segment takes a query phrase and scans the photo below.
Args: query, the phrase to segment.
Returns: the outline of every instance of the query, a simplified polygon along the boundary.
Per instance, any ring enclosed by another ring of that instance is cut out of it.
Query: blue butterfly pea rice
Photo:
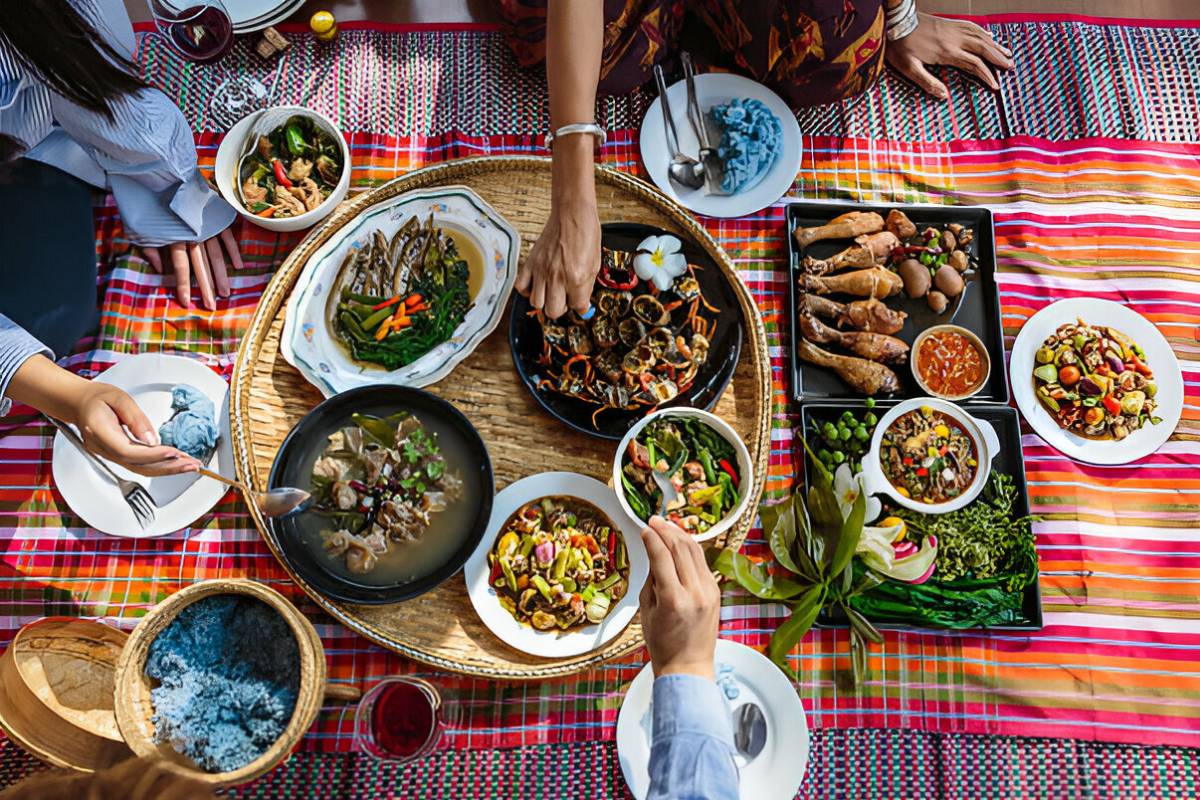
[[[159,684],[151,690],[156,742],[166,743],[210,773],[237,770],[257,758],[284,733],[295,707],[299,684],[299,655],[295,635],[278,612],[257,599],[235,595],[220,595],[201,599],[183,609],[151,645],[144,672]]]
[[[780,121],[761,101],[754,99],[734,99],[728,103],[715,106],[710,110],[710,116],[722,134],[716,151],[725,165],[721,186],[722,191],[731,194],[745,191],[757,185],[778,159],[782,145],[782,127]]]

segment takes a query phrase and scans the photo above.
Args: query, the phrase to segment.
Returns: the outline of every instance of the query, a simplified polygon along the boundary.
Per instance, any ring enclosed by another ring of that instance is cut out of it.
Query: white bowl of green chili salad
[[[712,413],[693,408],[668,408],[648,415],[631,428],[620,442],[613,464],[613,485],[623,510],[642,524],[662,509],[662,495],[651,474],[651,465],[668,474],[678,496],[668,503],[663,515],[701,542],[716,538],[731,528],[749,506],[749,487],[753,485],[753,470],[749,451],[742,439],[728,423]]]
[[[868,452],[862,462],[866,493],[871,495],[883,493],[905,508],[928,514],[943,514],[960,509],[971,503],[986,485],[993,459],[999,452],[999,439],[991,424],[977,419],[951,402],[931,397],[906,400],[892,408],[877,423]]]
[[[219,192],[242,216],[260,227],[277,232],[299,231],[311,227],[328,215],[347,196],[351,175],[351,154],[343,134],[331,120],[314,110],[298,106],[276,106],[244,117],[225,135],[218,149],[214,165],[214,178]]]

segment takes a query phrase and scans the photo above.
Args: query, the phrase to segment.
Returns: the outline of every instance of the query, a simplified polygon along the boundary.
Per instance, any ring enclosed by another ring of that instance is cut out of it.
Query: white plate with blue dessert
[[[799,170],[802,150],[800,129],[793,112],[777,94],[762,84],[741,76],[725,73],[705,73],[695,76],[698,103],[704,114],[709,135],[724,165],[719,191],[710,192],[706,187],[687,189],[669,180],[668,171],[672,156],[666,136],[660,98],[656,98],[643,119],[640,135],[641,157],[652,180],[662,192],[698,214],[723,218],[742,217],[772,205],[791,189]],[[682,153],[698,159],[700,143],[687,117],[687,82],[679,81],[667,88],[668,101]]]
[[[129,394],[158,429],[161,441],[199,458],[209,469],[232,479],[235,474],[229,429],[228,386],[220,376],[197,359],[156,353],[146,353],[127,357],[95,378],[99,382],[117,386]],[[54,439],[52,469],[55,485],[72,511],[92,527],[106,534],[129,538],[148,538],[166,535],[189,526],[212,509],[229,489],[218,481],[192,473],[151,478],[136,474],[108,461],[115,474],[143,485],[156,505],[153,521],[144,527],[138,521],[116,485],[59,432]]]

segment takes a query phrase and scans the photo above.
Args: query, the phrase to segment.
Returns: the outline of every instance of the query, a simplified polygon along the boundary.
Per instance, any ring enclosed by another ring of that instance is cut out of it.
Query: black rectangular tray
[[[902,210],[921,231],[929,225],[938,226],[957,223],[973,230],[975,236],[967,249],[976,262],[976,268],[964,276],[966,286],[962,295],[941,315],[933,314],[924,298],[910,299],[903,293],[883,301],[909,315],[898,337],[911,345],[921,331],[938,324],[957,324],[975,333],[987,348],[991,364],[990,374],[984,388],[964,404],[991,403],[1007,404],[1009,400],[1004,354],[1004,345],[996,271],[993,219],[990,210],[980,207],[846,204],[842,203],[794,203],[787,206],[786,224],[789,258],[789,299],[792,395],[798,401],[825,399],[859,399],[863,396],[851,389],[831,370],[806,363],[799,358],[797,348],[800,260],[806,254],[826,259],[852,243],[844,239],[815,242],[802,253],[792,233],[797,228],[823,225],[839,215],[853,211],[874,211],[885,217],[892,208]],[[901,391],[888,397],[899,400],[924,396],[906,364],[895,369],[902,383]]]
[[[1022,454],[1019,416],[1017,410],[1007,406],[977,404],[969,408],[969,413],[978,419],[992,424],[999,438],[1001,450],[992,465],[993,470],[1013,476],[1017,491],[1014,511],[1019,517],[1030,514],[1027,482]],[[860,415],[866,408],[865,399],[838,401],[817,401],[805,403],[800,409],[800,423],[805,437],[811,431],[811,419],[821,423],[838,420],[843,411],[850,410]],[[1022,610],[1031,623],[1026,625],[993,626],[982,630],[1037,631],[1043,628],[1043,617],[1039,579],[1026,588]],[[840,610],[825,608],[817,619],[817,624],[824,627],[848,627],[847,622]],[[949,629],[881,622],[876,625],[880,628],[945,632]],[[795,458],[802,459],[804,484],[808,485],[810,465],[802,443],[795,441]],[[879,417],[898,401],[877,401],[876,412]]]

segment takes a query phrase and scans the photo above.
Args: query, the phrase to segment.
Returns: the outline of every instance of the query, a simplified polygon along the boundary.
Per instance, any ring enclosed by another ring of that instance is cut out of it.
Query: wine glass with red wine
[[[234,41],[234,32],[231,17],[221,0],[147,0],[157,31],[181,56],[197,64],[212,64],[223,58],[231,49]],[[230,127],[245,115],[262,106],[266,96],[266,89],[258,80],[241,75],[222,81],[210,99],[210,110],[219,124]]]
[[[421,678],[403,676],[384,679],[363,696],[359,703],[355,718],[355,739],[362,750],[381,760],[404,763],[426,756],[437,748],[444,730],[455,712],[455,707],[443,701],[436,687]]]

